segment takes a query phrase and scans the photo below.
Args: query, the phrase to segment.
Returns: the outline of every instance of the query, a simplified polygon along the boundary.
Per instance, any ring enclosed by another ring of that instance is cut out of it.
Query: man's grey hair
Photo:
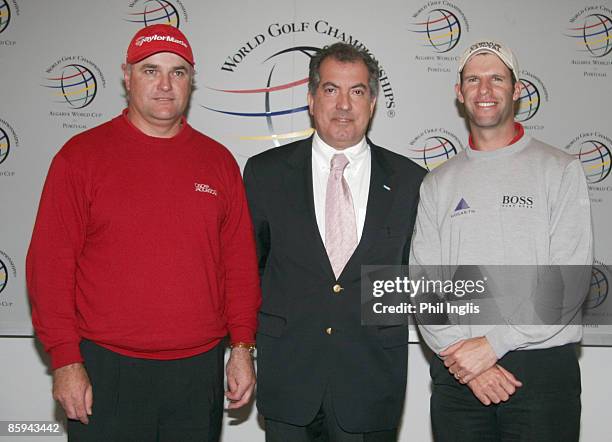
[[[377,61],[365,50],[342,42],[338,42],[331,45],[326,46],[311,58],[309,68],[309,76],[308,89],[311,95],[315,95],[320,82],[320,67],[323,61],[327,58],[331,58],[337,61],[345,63],[354,63],[360,61],[364,63],[368,71],[368,85],[372,99],[377,97],[379,86],[379,66]]]

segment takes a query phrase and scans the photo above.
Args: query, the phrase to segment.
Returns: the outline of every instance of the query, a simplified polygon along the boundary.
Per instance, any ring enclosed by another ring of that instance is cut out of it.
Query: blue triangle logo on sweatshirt
[[[456,212],[462,210],[469,209],[470,207],[467,203],[464,198],[461,198],[461,199],[456,207],[454,211]]]

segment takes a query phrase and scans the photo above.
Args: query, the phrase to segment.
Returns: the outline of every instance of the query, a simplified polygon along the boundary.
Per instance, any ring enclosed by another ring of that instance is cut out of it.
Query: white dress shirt
[[[314,204],[316,220],[321,237],[325,244],[325,208],[327,184],[330,168],[331,159],[334,154],[345,154],[349,162],[344,171],[344,177],[351,192],[355,211],[357,232],[357,241],[359,242],[361,238],[365,221],[369,191],[371,171],[371,152],[365,138],[355,145],[342,150],[335,149],[324,142],[315,131],[312,144],[312,171]]]

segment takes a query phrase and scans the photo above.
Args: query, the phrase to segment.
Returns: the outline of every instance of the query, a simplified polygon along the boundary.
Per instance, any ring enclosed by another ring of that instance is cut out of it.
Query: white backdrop
[[[508,43],[518,54],[524,88],[518,115],[530,133],[555,146],[581,156],[591,185],[596,243],[595,257],[601,265],[594,276],[592,296],[587,313],[610,323],[611,302],[605,302],[611,272],[604,264],[612,262],[612,239],[607,224],[612,208],[612,179],[609,175],[612,144],[609,105],[612,100],[612,2],[592,4],[585,0],[539,1],[438,0],[425,2],[388,0],[373,7],[370,3],[342,1],[238,1],[226,3],[177,0],[52,1],[0,0],[0,59],[2,63],[0,90],[0,201],[2,209],[0,244],[0,334],[31,334],[24,278],[24,262],[42,183],[52,156],[70,136],[117,116],[125,104],[120,68],[128,41],[138,28],[149,23],[172,23],[185,31],[195,49],[197,77],[189,113],[190,124],[229,147],[241,165],[253,154],[309,134],[310,125],[305,106],[307,67],[311,53],[324,45],[340,40],[367,48],[381,63],[381,94],[370,133],[374,141],[407,156],[430,169],[465,147],[468,132],[453,93],[457,58],[469,43],[488,36]],[[585,343],[610,344],[611,326],[589,327]]]
[[[309,133],[305,96],[308,59],[316,49],[339,40],[366,47],[381,63],[381,94],[369,136],[376,142],[413,159],[430,169],[466,146],[467,128],[454,97],[456,59],[471,41],[490,37],[506,42],[518,55],[524,87],[518,117],[532,135],[580,157],[590,182],[598,267],[594,274],[587,315],[610,324],[612,301],[606,300],[611,272],[606,264],[612,263],[612,236],[608,230],[612,205],[612,177],[608,176],[611,167],[612,131],[609,105],[612,101],[612,1],[575,0],[455,0],[361,2],[311,0],[307,2],[272,0],[213,2],[190,0],[139,0],[75,1],[0,0],[0,335],[29,335],[31,328],[25,288],[24,262],[41,189],[51,158],[70,136],[116,116],[125,105],[120,68],[128,41],[141,25],[171,22],[185,32],[195,49],[197,79],[188,117],[191,125],[228,146],[242,166],[249,156]],[[0,340],[0,349],[29,358],[36,354],[30,339]],[[596,326],[585,329],[585,343],[611,345],[612,326]],[[592,353],[609,358],[607,349],[591,349]],[[427,372],[412,375],[426,382]]]

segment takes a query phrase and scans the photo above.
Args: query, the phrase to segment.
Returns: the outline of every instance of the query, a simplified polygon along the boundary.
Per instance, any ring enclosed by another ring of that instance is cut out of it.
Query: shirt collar
[[[509,143],[508,146],[510,146],[514,144],[520,140],[524,135],[525,133],[524,128],[520,123],[515,121],[514,124],[515,134],[513,138]],[[474,146],[472,135],[470,133],[468,141],[469,147],[473,149],[474,150],[476,150]]]
[[[332,156],[340,153],[345,154],[349,161],[348,168],[353,163],[362,159],[367,155],[368,145],[365,136],[355,145],[349,147],[341,150],[336,149],[324,142],[315,130],[312,145],[313,159],[321,166],[329,169]]]

